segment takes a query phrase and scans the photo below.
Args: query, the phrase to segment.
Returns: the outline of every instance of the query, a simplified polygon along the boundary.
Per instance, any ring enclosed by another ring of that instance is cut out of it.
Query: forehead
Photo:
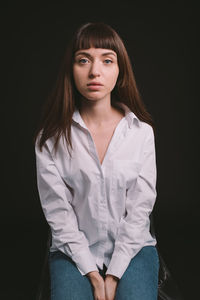
[[[110,55],[117,56],[116,52],[110,49],[102,48],[90,48],[88,49],[81,49],[75,52],[75,55],[79,55],[83,54],[81,55],[87,54],[91,56],[101,56]]]

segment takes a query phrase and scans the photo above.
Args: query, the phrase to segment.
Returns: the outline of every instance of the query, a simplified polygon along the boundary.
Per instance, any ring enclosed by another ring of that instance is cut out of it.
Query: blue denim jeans
[[[157,250],[155,246],[144,246],[138,253],[129,263],[128,267],[119,281],[116,292],[115,300],[157,300],[158,288],[158,283],[159,261]],[[67,256],[59,251],[50,253],[49,257],[49,261],[51,284],[51,300],[94,300],[93,293],[93,288],[88,277],[81,275],[74,262]],[[106,267],[104,264],[103,270],[99,269],[100,274],[105,278]]]

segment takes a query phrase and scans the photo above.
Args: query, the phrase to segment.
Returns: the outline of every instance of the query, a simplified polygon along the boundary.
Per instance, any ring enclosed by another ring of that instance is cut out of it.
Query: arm
[[[148,126],[146,140],[144,144],[143,159],[142,166],[137,179],[136,183],[127,190],[126,207],[126,216],[120,220],[120,223],[115,243],[114,251],[109,265],[106,274],[116,275],[120,279],[128,266],[131,260],[140,250],[143,246],[145,241],[151,240],[151,236],[149,230],[150,221],[149,216],[153,209],[157,195],[156,190],[156,163],[155,148],[154,135],[152,127]]]
[[[39,149],[37,139],[35,147],[36,160],[37,182],[41,205],[46,219],[51,229],[53,239],[56,247],[71,258],[76,264],[82,275],[84,275],[92,271],[98,271],[92,255],[89,248],[87,239],[83,232],[79,230],[78,225],[77,218],[70,202],[72,198],[71,193],[62,179],[56,166],[46,142],[41,152]]]

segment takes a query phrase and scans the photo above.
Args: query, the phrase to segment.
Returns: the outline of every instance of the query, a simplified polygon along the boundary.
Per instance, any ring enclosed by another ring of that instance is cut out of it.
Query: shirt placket
[[[96,258],[96,262],[98,266],[103,267],[104,258],[104,254],[106,250],[106,245],[108,237],[108,219],[109,215],[108,208],[106,188],[106,172],[109,173],[110,157],[114,151],[118,148],[122,141],[125,136],[126,130],[126,126],[124,126],[125,119],[122,119],[115,130],[107,150],[102,164],[100,163],[95,144],[91,135],[88,129],[80,116],[79,117],[79,125],[85,132],[87,134],[90,154],[94,159],[99,172],[95,172],[97,177],[97,182],[100,184],[97,188],[97,194],[95,198],[98,202],[97,223],[98,221],[98,234],[100,243],[97,249]]]
[[[108,208],[106,188],[106,172],[109,172],[109,168],[107,168],[107,163],[112,152],[115,151],[122,141],[125,135],[126,131],[126,127],[121,121],[120,126],[117,127],[113,136],[110,143],[103,161],[103,163],[101,166],[98,156],[95,144],[88,129],[88,136],[89,148],[90,152],[95,160],[97,166],[99,170],[98,175],[99,188],[100,190],[98,201],[98,229],[100,244],[98,248],[97,259],[97,264],[102,267],[104,260],[104,253],[106,249],[106,245],[108,237]],[[108,162],[108,166],[110,165]]]
[[[101,243],[98,248],[97,259],[97,264],[101,266],[103,265],[104,257],[104,253],[106,248],[107,234],[108,210],[107,205],[106,192],[105,177],[105,173],[106,169],[105,166],[101,166],[99,159],[97,155],[96,148],[93,140],[91,135],[88,130],[88,133],[89,149],[96,162],[97,168],[98,166],[99,171],[97,174],[97,181],[99,184],[99,190],[100,192],[98,196],[98,193],[96,199],[98,199],[98,213],[97,211],[98,217],[98,229],[99,239]]]

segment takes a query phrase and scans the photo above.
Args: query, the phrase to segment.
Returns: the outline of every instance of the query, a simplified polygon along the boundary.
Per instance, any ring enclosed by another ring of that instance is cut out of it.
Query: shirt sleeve
[[[70,202],[72,198],[72,194],[60,175],[50,152],[47,144],[44,145],[41,153],[38,143],[38,138],[35,145],[36,163],[37,185],[41,204],[45,217],[51,229],[52,237],[56,248],[67,255],[75,262],[77,267],[82,275],[85,275],[89,272],[94,271],[98,271],[98,269],[89,248],[88,241],[83,231],[79,231],[77,218],[73,208]]]
[[[145,242],[152,241],[152,237],[150,233],[150,221],[149,216],[153,209],[157,195],[156,188],[156,175],[157,177],[155,146],[154,135],[152,127],[148,125],[148,133],[144,143],[143,158],[142,164],[136,183],[127,190],[126,207],[126,215],[120,221],[120,222],[115,243],[115,247],[106,274],[110,274],[115,276],[121,278],[128,266],[131,260],[141,249],[144,245]]]

